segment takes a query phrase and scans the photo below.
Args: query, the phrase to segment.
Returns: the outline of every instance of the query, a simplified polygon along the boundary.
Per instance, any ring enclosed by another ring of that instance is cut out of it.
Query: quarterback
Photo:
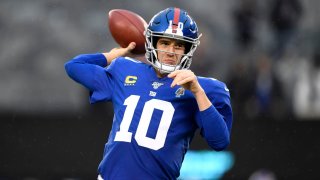
[[[127,48],[116,48],[104,53],[90,54],[84,54],[77,56],[66,63],[65,68],[68,75],[75,81],[83,85],[90,93],[90,104],[102,101],[112,101],[114,109],[114,117],[112,123],[112,127],[104,152],[103,157],[98,168],[99,179],[177,179],[184,158],[196,130],[199,129],[202,136],[211,148],[217,151],[223,150],[230,144],[230,133],[232,125],[232,111],[229,91],[224,83],[215,79],[197,76],[189,69],[193,55],[200,42],[197,24],[185,11],[179,8],[167,8],[154,16],[149,23],[145,33],[146,41],[146,53],[145,57],[148,63],[144,63],[133,58],[130,51],[134,49],[136,44],[132,41]]]

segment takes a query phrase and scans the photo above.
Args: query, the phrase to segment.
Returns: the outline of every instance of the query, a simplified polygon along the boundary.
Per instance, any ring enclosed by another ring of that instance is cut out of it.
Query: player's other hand
[[[106,53],[103,53],[103,54],[107,59],[109,65],[114,59],[116,59],[118,57],[123,56],[127,56],[131,57],[134,55],[130,52],[136,47],[136,43],[134,42],[132,42],[125,48],[120,47],[114,48],[110,51]]]
[[[177,85],[179,85],[186,89],[191,91],[193,94],[197,94],[199,92],[203,91],[203,90],[199,83],[195,74],[190,70],[177,70],[169,74],[168,75],[169,78],[173,78],[173,83],[172,81],[171,87],[173,87]]]

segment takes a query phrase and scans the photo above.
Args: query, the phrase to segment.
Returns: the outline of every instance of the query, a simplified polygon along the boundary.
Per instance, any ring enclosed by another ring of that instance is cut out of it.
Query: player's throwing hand
[[[109,52],[105,53],[103,53],[106,58],[108,62],[109,65],[114,59],[116,59],[118,57],[122,56],[126,56],[130,55],[132,50],[136,47],[136,43],[135,42],[131,42],[126,48],[120,48],[122,47],[114,48]]]

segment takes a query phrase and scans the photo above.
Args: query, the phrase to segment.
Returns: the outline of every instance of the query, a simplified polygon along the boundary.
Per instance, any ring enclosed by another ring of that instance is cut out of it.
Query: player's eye
[[[175,44],[175,48],[178,49],[184,49],[185,47],[185,43],[181,42],[178,42]]]
[[[182,43],[178,43],[177,42],[176,47],[181,48],[183,48],[185,45]]]
[[[161,41],[161,43],[159,44],[166,45],[170,45],[170,42],[168,41]]]

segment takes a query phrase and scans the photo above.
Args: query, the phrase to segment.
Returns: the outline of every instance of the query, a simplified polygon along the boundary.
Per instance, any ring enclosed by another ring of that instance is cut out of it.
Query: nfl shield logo
[[[154,89],[158,89],[159,87],[163,85],[163,83],[157,82],[153,82],[152,85]]]

